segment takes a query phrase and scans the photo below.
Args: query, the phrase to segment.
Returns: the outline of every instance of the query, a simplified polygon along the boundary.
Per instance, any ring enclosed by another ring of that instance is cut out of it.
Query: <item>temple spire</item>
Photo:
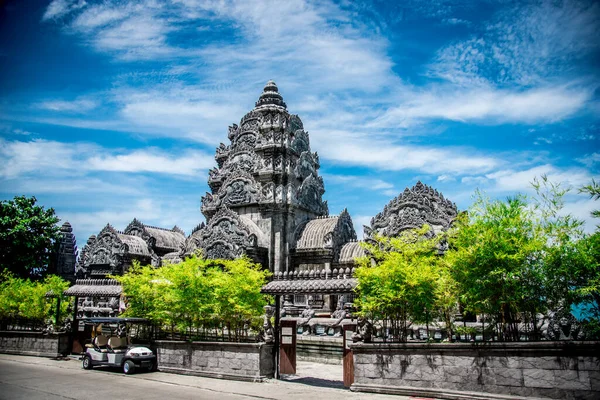
[[[269,106],[278,106],[287,109],[286,105],[281,95],[279,94],[277,85],[273,80],[269,80],[265,86],[262,93],[259,98],[255,105],[255,109],[264,107]]]

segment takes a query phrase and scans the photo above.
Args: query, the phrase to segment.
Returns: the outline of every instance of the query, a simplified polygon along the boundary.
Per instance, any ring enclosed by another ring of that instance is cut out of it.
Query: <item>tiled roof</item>
[[[153,227],[145,225],[145,229],[148,234],[156,240],[156,247],[164,249],[169,249],[173,251],[178,251],[181,247],[185,241],[185,236],[178,231],[169,230],[161,228]]]
[[[263,287],[260,292],[267,294],[332,294],[351,293],[357,285],[357,280],[353,277],[355,269],[341,268],[332,271],[324,269],[320,270],[285,272],[279,272],[274,274],[274,280]]]
[[[68,296],[89,297],[120,296],[122,292],[122,288],[116,279],[84,279],[75,281],[77,283],[62,293]]]
[[[361,257],[365,256],[365,250],[361,246],[359,241],[352,241],[344,244],[340,251],[339,264],[350,264],[355,263],[355,259]]]
[[[346,279],[319,279],[297,280],[276,280],[269,283],[262,288],[261,292],[267,294],[332,294],[351,293],[357,287],[357,280],[354,278],[348,278]]]
[[[132,255],[136,255],[150,257],[151,255],[149,251],[147,243],[141,238],[136,236],[120,233],[118,233],[119,239],[128,246],[128,253]]]
[[[310,249],[323,248],[325,244],[325,236],[329,233],[335,230],[339,216],[328,217],[315,219],[308,222],[302,232],[301,236],[298,240],[296,248],[300,250],[305,249]]]

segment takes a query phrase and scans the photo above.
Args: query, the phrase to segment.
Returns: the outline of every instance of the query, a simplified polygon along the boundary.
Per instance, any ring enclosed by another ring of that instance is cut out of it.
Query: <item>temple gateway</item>
[[[275,273],[276,278],[305,278],[351,277],[355,259],[364,254],[358,241],[351,217],[346,209],[332,215],[323,196],[325,189],[323,179],[319,174],[320,163],[318,154],[311,150],[309,137],[299,116],[290,113],[274,81],[268,81],[254,108],[228,129],[229,145],[221,143],[215,154],[216,166],[209,171],[208,185],[211,191],[201,198],[201,210],[206,219],[187,236],[178,228],[167,229],[148,226],[135,219],[121,232],[108,224],[98,235],[90,237],[83,249],[76,267],[77,278],[84,278],[69,290],[82,296],[88,292],[113,294],[118,290],[106,276],[125,273],[134,260],[160,267],[165,262],[176,263],[199,250],[207,258],[229,259],[245,255]],[[404,230],[428,224],[437,232],[447,229],[457,214],[457,206],[436,190],[418,182],[393,199],[364,228],[366,240],[376,233],[394,237]],[[79,302],[87,301],[89,312],[94,315],[108,315],[108,303],[117,308],[118,303],[97,294]],[[326,310],[333,310],[337,301],[334,297],[315,294],[310,301]],[[286,300],[299,308],[308,305],[307,296],[300,294]],[[105,312],[99,312],[98,301],[104,306]]]

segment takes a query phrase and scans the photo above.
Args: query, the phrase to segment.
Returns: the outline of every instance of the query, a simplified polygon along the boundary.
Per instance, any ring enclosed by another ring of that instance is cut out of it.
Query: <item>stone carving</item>
[[[259,199],[259,189],[254,179],[246,172],[241,170],[237,173],[233,173],[224,183],[218,194],[218,199],[215,204],[217,207],[223,205],[227,206],[247,204],[257,203]]]
[[[325,191],[322,177],[316,177],[311,174],[303,181],[297,192],[297,197],[300,205],[304,207],[318,215],[326,215],[327,213],[326,206],[322,200],[322,196]]]
[[[205,257],[213,259],[232,259],[241,256],[245,248],[255,247],[257,239],[243,223],[237,213],[234,212],[226,207],[221,207],[210,220],[208,224],[192,234],[186,242],[186,255],[190,255],[197,249],[201,249]]]
[[[370,238],[376,233],[388,236],[396,236],[405,230],[420,227],[428,223],[432,228],[431,235],[447,230],[457,215],[457,206],[436,190],[424,184],[419,181],[413,188],[408,188],[384,207],[384,210],[373,218],[370,225],[364,227],[365,237]]]
[[[135,218],[134,218],[131,223],[127,226],[124,232],[126,234],[140,237],[145,240],[150,236],[146,233],[144,224]]]
[[[309,138],[307,133],[304,130],[300,129],[294,132],[294,137],[291,144],[291,149],[299,155],[306,151],[309,151],[310,147],[309,146]]]
[[[275,311],[275,307],[268,305],[264,306],[265,313],[263,317],[263,330],[261,333],[261,339],[266,343],[274,343],[274,332],[273,327],[271,322],[271,318],[273,317]]]
[[[367,319],[363,317],[359,317],[357,323],[357,330],[352,336],[353,342],[358,342],[371,343],[372,341],[373,329],[373,325]]]
[[[246,145],[254,147],[255,143],[256,145],[257,138],[256,134],[252,132],[245,132],[236,138],[235,146],[239,146]]]
[[[341,295],[338,299],[337,303],[336,310],[333,312],[331,317],[339,320],[337,324],[343,319],[347,317],[347,312],[344,308],[345,300],[345,296]]]
[[[570,311],[569,309],[562,309],[555,313],[550,317],[547,330],[546,335],[549,340],[580,340],[584,339],[584,333],[581,328],[580,324]]]
[[[273,182],[269,182],[264,184],[263,184],[261,192],[261,202],[272,202],[274,198],[274,188],[275,186]]]
[[[305,151],[301,153],[301,154],[297,162],[294,172],[296,178],[302,181],[310,175],[317,176],[317,167],[312,155],[309,151]]]
[[[99,234],[94,242],[93,247],[89,249],[89,265],[107,265],[113,268],[121,265],[123,255],[127,249],[125,244],[119,239],[117,231],[113,227],[108,224]]]
[[[119,297],[89,297],[81,298],[78,299],[77,318],[102,317],[113,317],[119,314]]]
[[[65,222],[60,229],[59,247],[57,252],[56,267],[56,273],[65,280],[74,281],[76,272],[77,248],[75,237],[72,232],[73,230],[69,222]]]
[[[228,131],[228,136],[229,140],[234,141],[237,136],[240,132],[238,126],[239,125],[234,124],[231,126],[229,126]]]
[[[311,334],[312,326],[310,323],[311,319],[315,316],[315,311],[312,307],[313,296],[308,296],[308,304],[307,308],[303,310],[300,316],[301,319],[297,322],[300,327],[307,328],[303,331],[303,335],[307,335]]]
[[[292,132],[296,132],[299,130],[303,130],[303,124],[301,120],[298,116],[299,115],[292,114],[289,118],[288,130]],[[307,144],[308,142],[308,136],[307,138]]]

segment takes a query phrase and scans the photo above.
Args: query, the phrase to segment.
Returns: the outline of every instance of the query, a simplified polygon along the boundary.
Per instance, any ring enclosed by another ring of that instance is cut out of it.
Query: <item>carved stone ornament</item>
[[[263,203],[268,203],[273,202],[274,198],[274,196],[275,186],[273,182],[268,182],[264,184],[263,183],[261,190],[261,195],[260,202]]]
[[[219,209],[206,226],[192,234],[186,241],[186,255],[190,255],[197,249],[201,249],[205,257],[213,259],[233,259],[242,255],[245,248],[253,247],[257,245],[256,236],[252,234],[248,228],[244,225],[237,213],[225,207]]]
[[[317,176],[317,171],[316,164],[310,151],[305,151],[301,153],[301,154],[297,162],[294,172],[296,178],[302,181],[310,175]]]
[[[147,240],[149,236],[146,231],[143,223],[135,218],[134,218],[132,222],[127,226],[124,232],[126,234],[139,237],[145,240]]]
[[[293,139],[291,145],[292,150],[299,155],[306,151],[310,151],[309,139],[308,134],[304,130],[300,129],[295,131]]]
[[[260,191],[258,185],[252,176],[244,170],[236,170],[231,173],[220,189],[215,200],[215,204],[217,207],[222,206],[234,206],[258,203]]]
[[[300,205],[313,212],[320,215],[326,215],[326,207],[325,202],[322,201],[322,196],[325,192],[322,177],[316,177],[311,174],[303,181],[297,192],[297,198]]]
[[[91,247],[87,251],[87,260],[89,264],[84,267],[91,265],[106,265],[112,268],[122,265],[122,258],[127,249],[125,244],[119,239],[117,231],[110,225],[107,225],[99,234]]]
[[[234,124],[228,128],[228,136],[229,140],[234,141],[237,136],[238,136],[240,132],[239,128],[237,124]]]
[[[546,336],[549,340],[582,340],[585,336],[580,324],[569,309],[564,308],[555,313],[550,317],[547,329]]]
[[[303,130],[303,123],[299,116],[295,114],[293,114],[289,116],[288,129],[290,132],[296,132],[299,130]],[[308,139],[307,142],[308,144]]]
[[[424,184],[419,181],[414,187],[405,189],[402,193],[387,204],[382,211],[373,218],[370,225],[364,227],[366,237],[370,238],[376,233],[388,236],[397,236],[403,231],[408,229],[419,228],[425,224],[430,225],[433,230],[430,234],[432,235],[448,229],[457,215],[457,206],[436,190]]]
[[[334,251],[334,256],[335,260],[339,260],[339,255],[342,248],[345,244],[351,241],[355,241],[357,238],[356,234],[351,217],[346,208],[340,214],[338,218],[331,245]]]

